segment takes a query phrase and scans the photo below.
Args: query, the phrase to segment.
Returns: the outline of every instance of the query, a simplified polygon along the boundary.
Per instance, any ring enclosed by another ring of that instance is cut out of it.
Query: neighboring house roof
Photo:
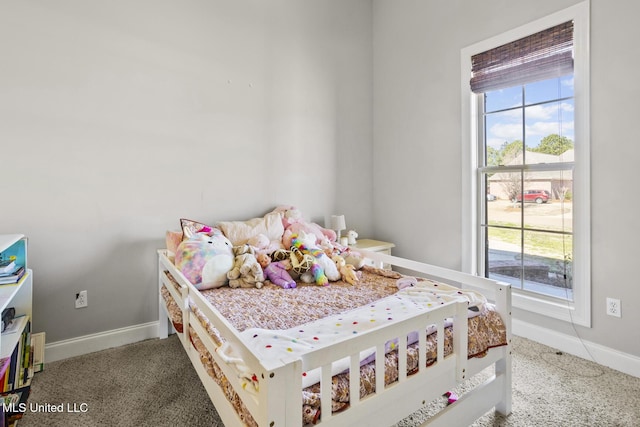
[[[573,162],[574,160],[574,149],[570,149],[560,155],[554,155],[542,153],[527,151],[526,154],[528,164],[535,164]],[[526,172],[530,177],[526,180],[538,181],[563,180],[572,180],[572,170],[565,170],[563,171],[548,171]],[[511,174],[507,173],[497,173],[489,177],[489,181],[504,181],[509,180]],[[521,153],[505,165],[517,165],[522,164],[522,153]]]
[[[529,164],[551,163],[568,162],[573,162],[575,149],[570,149],[559,155],[555,155],[543,153],[528,151],[526,152],[527,162]],[[506,165],[515,165],[522,164],[522,160],[523,154],[521,153],[510,162]]]

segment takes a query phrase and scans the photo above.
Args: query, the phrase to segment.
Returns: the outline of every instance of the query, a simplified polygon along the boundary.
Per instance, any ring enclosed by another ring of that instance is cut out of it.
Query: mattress
[[[261,289],[249,288],[220,288],[201,292],[207,300],[240,332],[258,329],[283,331],[321,321],[391,297],[398,292],[398,281],[406,277],[397,272],[364,266],[360,282],[355,286],[339,281],[325,287],[300,283],[296,289],[283,289],[267,282]],[[469,311],[468,357],[483,357],[490,348],[506,345],[506,330],[503,322],[490,303],[478,305],[475,311]],[[252,418],[194,331],[190,329],[190,338],[210,376],[219,384],[243,421],[250,426],[256,425]],[[320,384],[310,384],[303,389],[303,425],[315,424],[320,416]],[[335,413],[349,406],[349,379],[348,370],[336,374],[333,380],[332,409]],[[375,361],[364,360],[361,364],[360,398],[375,392]],[[384,362],[385,386],[398,380],[398,352],[390,347]],[[182,330],[182,312],[163,286],[162,295],[167,305],[169,316],[176,330]],[[191,311],[219,346],[225,341],[198,308],[194,306]],[[407,353],[407,375],[417,372],[418,367],[418,344],[409,342]],[[427,336],[427,365],[433,364],[437,358],[437,332]],[[445,356],[452,352],[453,340],[452,327],[444,328]],[[448,286],[428,279],[416,278],[417,282],[428,283],[431,287]],[[166,272],[167,276],[174,281],[170,274]]]

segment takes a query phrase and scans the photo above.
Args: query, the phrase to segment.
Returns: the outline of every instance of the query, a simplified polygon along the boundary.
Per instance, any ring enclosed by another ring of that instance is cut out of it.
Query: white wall
[[[366,232],[372,230],[371,149],[372,61],[370,1],[222,0],[154,1],[8,0],[0,8],[0,233],[25,233],[30,239],[29,265],[34,269],[34,330],[46,332],[48,343],[157,320],[156,248],[164,247],[164,230],[177,228],[180,216],[210,222],[259,216],[281,203],[298,205],[309,218],[321,222],[332,213],[345,213],[350,226]],[[74,309],[74,293],[88,289],[88,308]]]
[[[501,0],[440,2],[409,0],[374,0],[374,182],[376,193],[385,195],[374,200],[376,235],[398,242],[398,254],[454,268],[461,267],[461,123],[459,75],[462,48],[574,4],[578,0],[505,1]],[[516,310],[514,318],[640,357],[640,312],[634,308],[640,298],[640,288],[637,284],[638,199],[634,197],[637,182],[636,163],[640,155],[635,129],[640,84],[636,76],[640,61],[640,28],[636,22],[640,7],[634,0],[591,0],[591,82],[592,212],[592,328],[574,327],[566,322],[556,321]],[[622,319],[605,316],[605,299],[608,295],[622,300]]]

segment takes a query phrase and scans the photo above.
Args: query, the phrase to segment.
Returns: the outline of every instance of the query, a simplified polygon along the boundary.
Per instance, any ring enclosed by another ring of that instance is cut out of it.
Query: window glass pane
[[[564,77],[554,78],[540,81],[528,84],[525,85],[525,104],[528,105],[545,102],[552,100],[559,99],[565,96],[572,96],[572,89],[571,91],[571,95],[563,94],[562,86],[567,84],[567,78],[571,76],[566,76]],[[572,87],[572,78],[571,80],[571,89]]]
[[[507,282],[518,288],[522,288],[522,273],[521,242],[522,234],[520,230],[506,229],[501,228],[487,227],[487,242],[486,246],[487,250],[486,259],[487,264],[486,269],[489,278]]]
[[[530,106],[525,108],[525,138],[527,150],[525,154],[526,164],[553,163],[564,161],[573,161],[573,158],[566,160],[559,156],[569,150],[573,150],[574,128],[574,104],[573,99]]]
[[[551,296],[572,299],[572,236],[552,233],[532,231],[525,231],[523,237],[524,248],[523,261],[524,280],[523,289]]]
[[[485,94],[485,112],[492,112],[516,107],[522,105],[522,87],[520,86],[513,87],[487,92]]]
[[[560,94],[561,98],[572,97],[574,96],[574,80],[573,75],[569,75],[560,78]]]
[[[523,122],[521,109],[516,109],[495,113],[485,114],[485,138],[487,154],[491,154],[492,150],[498,151],[501,154],[493,159],[488,157],[487,161],[491,160],[497,162],[497,165],[518,164],[522,164],[523,138]]]
[[[572,224],[573,219],[572,198],[572,170],[559,170],[554,171],[524,172],[524,190],[522,194],[518,193],[516,199],[523,212],[525,228],[571,233],[573,229]]]
[[[528,105],[545,102],[552,100],[570,97],[574,96],[573,74],[560,77],[536,82],[525,85],[525,105]]]
[[[488,225],[494,225],[520,228],[522,223],[522,212],[520,204],[514,202],[515,197],[520,193],[521,185],[521,172],[500,172],[487,176],[488,187],[488,193],[496,200],[489,201],[490,197],[487,195],[487,206],[486,213]]]
[[[572,75],[486,93],[484,101],[484,165],[493,169],[481,172],[485,200],[481,224],[485,246],[484,266],[487,277],[508,282],[517,288],[554,297],[572,300],[573,207],[572,202],[573,173],[565,164],[574,162],[574,108]],[[558,164],[558,169],[552,170],[553,164]],[[501,171],[500,165],[509,167]]]

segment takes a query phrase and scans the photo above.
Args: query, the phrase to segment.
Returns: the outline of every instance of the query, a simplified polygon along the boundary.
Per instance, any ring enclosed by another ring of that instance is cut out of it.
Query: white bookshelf
[[[17,264],[25,267],[26,271],[23,277],[16,284],[4,284],[0,285],[0,313],[10,307],[15,307],[15,325],[13,325],[0,335],[0,358],[11,357],[14,350],[19,344],[23,332],[28,322],[32,317],[32,306],[33,272],[27,268],[27,240],[25,236],[20,234],[9,234],[7,235],[0,235],[0,254],[3,258],[15,256]]]

